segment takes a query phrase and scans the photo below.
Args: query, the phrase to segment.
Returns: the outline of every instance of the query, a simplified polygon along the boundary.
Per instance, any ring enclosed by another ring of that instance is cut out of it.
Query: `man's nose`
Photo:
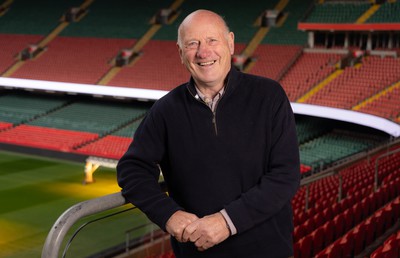
[[[209,47],[206,42],[204,42],[200,44],[197,50],[197,54],[196,52],[198,58],[205,58],[209,56],[211,52]]]

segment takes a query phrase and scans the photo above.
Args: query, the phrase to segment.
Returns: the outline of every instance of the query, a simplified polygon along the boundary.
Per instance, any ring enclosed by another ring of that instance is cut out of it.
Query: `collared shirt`
[[[207,97],[199,90],[197,86],[196,87],[197,94],[212,111],[213,112],[215,112],[219,101],[224,93],[225,89],[225,87],[224,87],[216,94],[214,98],[211,98],[213,99]]]

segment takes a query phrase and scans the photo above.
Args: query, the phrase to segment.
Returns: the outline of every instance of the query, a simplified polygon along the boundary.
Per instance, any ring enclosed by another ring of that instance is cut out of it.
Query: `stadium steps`
[[[301,20],[302,16],[313,2],[309,0],[306,1],[302,0],[290,0],[283,11],[285,16],[285,22],[280,26],[271,28],[267,36],[263,40],[262,44],[269,44],[290,45],[294,45],[303,46],[307,44],[307,33],[303,31],[297,30],[297,24],[299,20]]]
[[[161,24],[153,24],[147,31],[147,32],[128,50],[135,54],[136,53],[140,53],[145,45],[150,41],[157,32],[162,26]],[[97,84],[102,85],[106,85],[119,73],[121,69],[120,68],[115,66],[115,60],[112,61],[113,66],[99,81]],[[169,9],[177,11],[177,10],[183,2],[183,0],[175,0],[169,8]],[[132,62],[128,65],[134,65],[134,64],[141,55],[138,55],[138,56],[134,58]],[[171,23],[176,17],[176,16],[170,21]]]
[[[358,24],[362,24],[364,23],[379,10],[380,6],[380,4],[373,4],[364,14],[357,19],[355,23]]]
[[[365,2],[363,3],[357,3],[335,2],[328,2],[324,3],[315,5],[313,10],[307,18],[305,22],[310,23],[355,23],[359,17],[361,17],[370,7],[370,3]]]
[[[366,56],[361,59],[361,63],[351,66],[345,67],[342,74],[330,82],[312,95],[307,98],[304,102],[310,104],[328,106],[345,109],[350,109],[357,104],[371,96],[372,96],[396,82],[400,81],[400,75],[398,72],[400,68],[400,62],[397,58],[374,56]]]
[[[288,70],[279,81],[287,93],[290,101],[294,101],[303,95],[307,92],[314,86],[320,82],[335,70],[335,66],[341,59],[342,55],[334,53],[311,53],[303,51],[299,53],[301,55],[290,66]]]
[[[266,27],[260,27],[257,31],[256,33],[247,45],[245,49],[242,51],[241,55],[243,55],[246,57],[251,57],[253,54],[255,50],[262,41],[263,39],[267,34],[270,28]],[[280,0],[273,9],[282,12],[284,8],[285,8],[289,1],[287,0]],[[279,24],[276,25],[281,26],[284,21],[284,20],[281,19]],[[248,70],[244,71],[248,73]]]
[[[296,102],[303,103],[305,102],[318,92],[327,85],[333,80],[337,78],[339,76],[344,72],[342,69],[338,69],[331,74],[328,77],[318,84],[305,94],[303,96],[296,100]]]
[[[69,24],[69,22],[66,22],[61,20],[60,22],[47,36],[37,43],[38,48],[45,50],[50,42],[54,40]],[[17,61],[1,75],[4,77],[10,77],[22,67],[27,61],[17,60]],[[81,5],[85,8],[91,4],[94,0],[87,0]],[[43,51],[40,51],[42,52],[32,59],[35,60],[42,54],[43,54]]]
[[[400,12],[400,1],[386,1],[385,3],[381,4],[379,11],[378,11],[365,22],[367,23],[399,23],[400,21],[400,16],[398,15]]]
[[[389,94],[395,90],[398,89],[400,89],[400,81],[396,83],[395,83],[387,88],[374,95],[363,101],[357,105],[352,108],[352,110],[358,111],[368,105],[368,104],[373,102],[376,101],[384,96]]]
[[[6,0],[5,2],[1,4],[0,9],[0,17],[4,15],[7,12],[14,0]]]

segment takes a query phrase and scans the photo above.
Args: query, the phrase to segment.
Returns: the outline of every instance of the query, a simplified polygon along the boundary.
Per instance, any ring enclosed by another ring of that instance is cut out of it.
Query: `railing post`
[[[342,199],[343,185],[343,181],[342,176],[339,172],[338,174],[339,179],[338,194],[338,201],[339,203]]]
[[[46,239],[42,252],[42,258],[54,258],[59,257],[60,248],[65,236],[74,223],[80,219],[85,217],[91,215],[111,209],[119,207],[127,203],[125,199],[120,192],[93,199],[79,203],[71,207],[62,214],[57,220],[50,231]]]
[[[307,211],[309,206],[309,185],[311,184],[307,184],[306,187],[305,203],[305,211]]]

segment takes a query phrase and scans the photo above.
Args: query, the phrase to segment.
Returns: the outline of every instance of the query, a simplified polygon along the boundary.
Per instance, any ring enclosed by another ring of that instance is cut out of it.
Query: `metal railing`
[[[70,229],[79,219],[105,211],[112,209],[117,208],[126,204],[127,202],[120,192],[93,199],[79,203],[71,207],[62,214],[57,220],[54,224],[49,233],[46,239],[42,252],[42,258],[52,258],[59,257],[59,253],[61,248],[62,243],[67,233]]]
[[[62,243],[67,233],[74,224],[79,220],[85,217],[120,207],[128,203],[119,191],[116,193],[93,199],[79,203],[71,207],[62,214],[57,220],[51,229],[46,239],[42,252],[42,258],[52,258],[59,257],[59,253],[61,248]],[[368,158],[382,150],[386,149],[386,153],[381,157],[393,154],[394,153],[388,149],[392,146],[400,143],[400,139],[391,142],[385,146],[377,148],[361,156],[356,154],[356,157],[336,166],[330,168],[324,171],[309,177],[302,180],[301,185],[307,187],[312,183],[325,177],[333,175],[338,175],[340,170],[355,163],[363,158]],[[340,195],[342,186],[340,183],[339,188],[339,201],[341,197]],[[308,205],[308,195],[306,195],[306,208]],[[380,158],[376,162],[378,163]]]

